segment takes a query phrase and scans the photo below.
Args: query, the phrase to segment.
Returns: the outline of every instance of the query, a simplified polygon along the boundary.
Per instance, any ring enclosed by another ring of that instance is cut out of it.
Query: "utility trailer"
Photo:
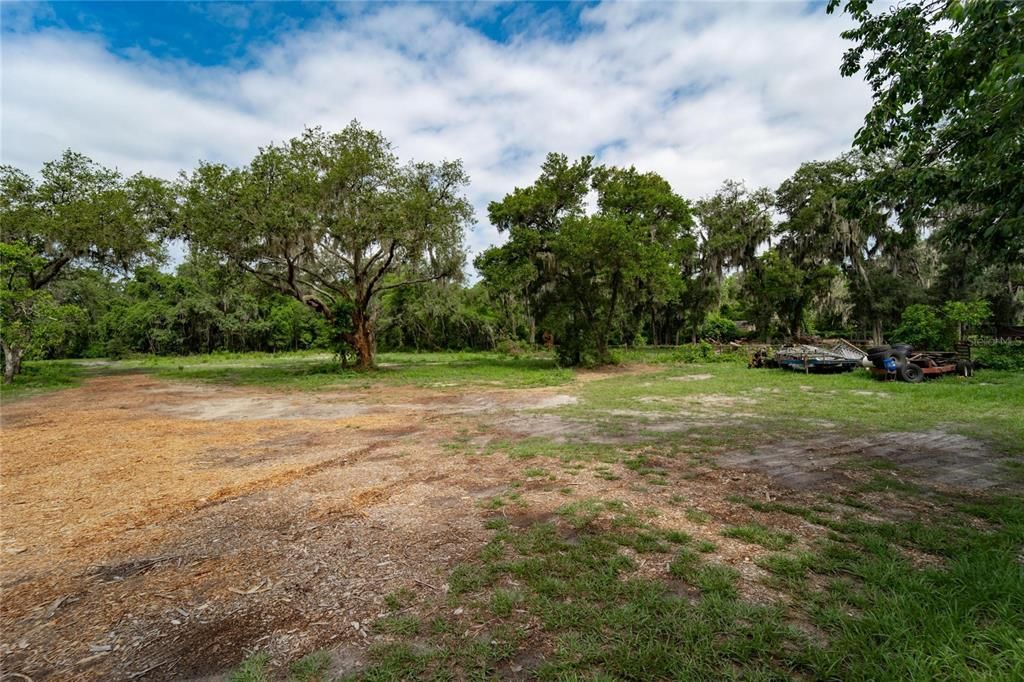
[[[924,352],[912,352],[906,355],[906,365],[900,374],[900,378],[911,383],[918,383],[927,378],[932,378],[943,375],[956,373],[966,376],[973,374],[973,368],[969,360],[962,360],[960,354],[952,352],[926,351]],[[894,377],[896,373],[874,366],[869,369],[876,378],[884,379]]]

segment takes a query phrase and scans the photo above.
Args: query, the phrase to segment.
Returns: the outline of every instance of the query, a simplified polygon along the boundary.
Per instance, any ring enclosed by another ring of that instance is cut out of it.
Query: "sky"
[[[138,171],[171,179],[200,160],[240,165],[251,159],[259,146],[292,138],[312,124],[338,130],[354,119],[390,138],[402,160],[462,159],[472,181],[467,194],[477,210],[477,224],[466,237],[471,256],[503,239],[487,221],[486,203],[533,181],[547,152],[596,156],[601,162],[661,173],[681,195],[693,200],[712,193],[727,177],[774,188],[804,161],[831,158],[847,149],[869,106],[869,88],[859,79],[839,76],[846,17],[826,15],[822,2],[381,3],[87,2],[3,2],[0,8],[0,160],[31,173],[69,147],[129,175]]]

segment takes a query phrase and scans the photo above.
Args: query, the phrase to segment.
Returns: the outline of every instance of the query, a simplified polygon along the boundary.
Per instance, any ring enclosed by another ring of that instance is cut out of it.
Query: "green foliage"
[[[609,341],[618,324],[624,305],[631,301],[660,298],[681,281],[672,268],[693,245],[689,207],[660,176],[631,169],[595,167],[590,156],[571,164],[565,156],[550,154],[542,167],[540,177],[531,187],[516,190],[488,207],[492,223],[510,235],[507,244],[490,249],[477,261],[491,288],[514,282],[522,288],[541,326],[554,335],[560,363],[568,365],[610,362]],[[588,216],[583,205],[590,190],[597,193],[597,212]]]
[[[920,350],[946,350],[952,342],[952,337],[949,326],[934,307],[922,304],[916,304],[909,307],[903,312],[899,326],[891,332],[890,338],[893,342],[906,343],[911,345]]]
[[[959,340],[963,340],[968,332],[976,329],[987,322],[992,315],[988,301],[981,300],[968,302],[958,301],[947,301],[943,307],[943,313],[946,319],[957,326]]]
[[[721,307],[724,301],[725,270],[748,268],[754,264],[759,247],[771,236],[773,225],[771,214],[775,202],[771,192],[766,188],[750,191],[739,181],[727,180],[716,193],[697,202],[694,210],[703,239],[700,244],[699,271],[681,300],[690,308],[688,315],[690,328],[700,327],[699,333],[703,338],[730,340],[736,336],[724,339],[719,334],[732,332],[728,329],[713,325],[710,330],[706,328],[708,321],[701,322],[704,313],[716,306]]]
[[[84,262],[98,267],[127,269],[161,253],[155,236],[170,225],[174,211],[174,202],[166,183],[140,175],[127,178],[80,155],[67,150],[60,159],[44,163],[39,184],[23,172],[8,165],[0,166],[0,223],[4,224],[0,252],[0,335],[5,363],[4,382],[8,384],[19,371],[25,354],[41,355],[54,350],[63,350],[75,327],[81,325],[81,310],[59,298],[53,286],[76,265]]]
[[[738,338],[740,334],[739,329],[735,322],[718,314],[710,314],[705,319],[700,328],[700,336],[704,339],[709,339],[721,342],[726,342],[734,340]]]
[[[986,368],[1001,370],[1024,371],[1024,342],[1004,342],[991,344],[975,346],[973,350],[973,356],[976,363]]]
[[[455,282],[432,282],[413,288],[401,288],[387,292],[382,302],[379,326],[378,342],[381,348],[396,350],[495,350],[503,340],[506,348],[518,331],[507,319],[500,315],[488,289],[480,284],[470,287],[464,287]]]
[[[873,92],[873,104],[855,138],[855,145],[868,154],[889,154],[895,162],[872,178],[870,191],[902,205],[900,220],[909,225],[940,218],[944,237],[999,262],[1024,262],[1024,146],[1024,92],[1019,75],[1024,69],[1024,7],[1021,3],[960,0],[924,3],[881,3],[876,7],[868,0],[829,0],[828,11],[843,10],[857,23],[841,35],[855,44],[846,53],[840,70],[845,77],[862,72]]]
[[[228,261],[285,295],[291,296],[324,317],[332,328],[332,334],[355,350],[361,368],[372,365],[376,342],[376,319],[380,296],[390,289],[457,276],[464,258],[462,247],[463,232],[472,217],[472,208],[461,193],[468,181],[460,162],[399,164],[388,140],[354,122],[335,134],[314,127],[284,144],[265,146],[245,168],[234,169],[218,164],[201,164],[182,184],[181,230],[195,247]]]
[[[777,316],[790,336],[799,334],[804,327],[804,312],[810,303],[825,292],[837,274],[835,266],[825,263],[800,268],[777,251],[771,250],[762,255],[749,270],[743,274],[743,291],[747,298],[751,316],[762,336],[770,337],[773,321]]]

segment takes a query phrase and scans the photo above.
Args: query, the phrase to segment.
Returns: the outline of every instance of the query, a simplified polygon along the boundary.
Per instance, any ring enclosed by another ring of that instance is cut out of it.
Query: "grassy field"
[[[10,385],[0,384],[0,395],[5,400],[15,399],[40,394],[48,391],[71,387],[79,384],[85,372],[85,368],[80,362],[72,361],[29,361],[24,363],[22,371]]]
[[[232,356],[193,356],[181,358],[149,358],[137,361],[127,361],[121,365],[155,372],[162,377],[232,384],[311,390],[345,387],[360,388],[381,385],[412,385],[432,388],[457,390],[461,387],[493,385],[512,388],[556,385],[571,382],[573,375],[571,370],[556,367],[553,358],[546,354],[535,354],[516,357],[495,353],[470,352],[454,353],[380,353],[377,358],[378,368],[370,373],[342,368],[335,358],[324,354],[289,354],[269,355],[247,354]]]
[[[652,352],[648,362],[637,352],[626,366],[592,373],[560,369],[544,354],[515,358],[494,354],[383,354],[374,373],[342,370],[326,355],[226,356],[129,360],[102,366],[33,362],[8,396],[73,385],[92,373],[141,371],[168,379],[284,390],[413,387],[448,393],[475,390],[557,387],[575,399],[543,413],[547,420],[588,430],[586,439],[541,434],[495,434],[486,420],[449,438],[446,455],[483,468],[491,461],[515,462],[519,475],[477,505],[479,520],[491,539],[450,571],[445,584],[390,593],[371,629],[370,646],[358,672],[338,672],[330,649],[289,662],[256,652],[231,674],[233,680],[410,679],[538,679],[561,680],[739,679],[753,680],[1024,679],[1024,374],[983,370],[970,379],[948,377],[916,385],[877,382],[864,372],[824,376],[747,369],[737,361],[684,364],[662,352]],[[985,491],[936,486],[884,458],[850,456],[841,467],[854,481],[790,493],[767,494],[717,462],[723,453],[790,441],[808,442],[895,432],[957,433],[982,443],[1003,467],[1001,484]],[[608,484],[604,496],[580,495],[578,482],[589,477]],[[716,504],[696,504],[690,491],[717,496]]]

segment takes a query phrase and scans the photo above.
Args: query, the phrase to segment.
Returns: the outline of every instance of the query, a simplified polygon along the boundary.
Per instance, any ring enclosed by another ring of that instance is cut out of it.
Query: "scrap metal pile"
[[[867,354],[854,345],[844,340],[840,341],[829,348],[805,344],[796,344],[784,346],[775,352],[774,361],[778,366],[783,368],[807,373],[848,372],[862,365]]]
[[[783,346],[772,354],[767,347],[759,349],[752,355],[748,368],[777,367],[807,373],[826,373],[847,372],[859,367],[866,367],[876,378],[899,380],[916,384],[927,378],[955,372],[962,376],[972,376],[974,368],[968,344],[963,344],[966,348],[957,352],[917,351],[905,344],[884,345],[871,348],[866,351],[843,339],[828,347],[808,344],[791,344]]]

